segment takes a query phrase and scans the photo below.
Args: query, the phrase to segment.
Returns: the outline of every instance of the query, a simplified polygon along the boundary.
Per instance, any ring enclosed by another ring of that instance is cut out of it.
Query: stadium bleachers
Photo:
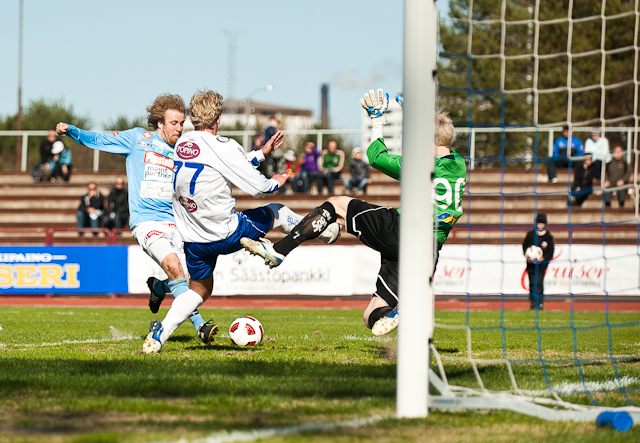
[[[601,244],[603,240],[602,222],[616,224],[607,226],[605,234],[607,244],[636,244],[638,235],[634,219],[634,200],[629,196],[626,207],[619,210],[616,200],[603,214],[601,197],[598,190],[582,206],[568,210],[566,193],[568,188],[566,170],[559,170],[559,184],[546,183],[546,171],[505,170],[485,170],[475,169],[469,173],[467,189],[463,203],[465,212],[450,236],[449,242],[462,243],[520,243],[526,230],[530,230],[536,203],[539,212],[546,212],[557,242],[568,242],[570,237],[573,243],[590,243]],[[0,177],[0,245],[87,244],[104,244],[110,241],[120,245],[135,243],[128,231],[110,239],[106,232],[79,235],[75,228],[77,207],[89,181],[95,181],[103,195],[107,194],[119,173],[89,173],[77,172],[68,183],[33,183],[29,175],[22,173],[3,173]],[[257,200],[235,188],[234,192],[239,212],[272,201],[286,204],[298,213],[305,214],[325,200],[328,196],[301,194],[286,195],[282,194]],[[375,171],[366,196],[359,197],[378,205],[396,207],[400,206],[400,183]],[[355,244],[358,240],[344,233],[340,241],[343,244]],[[277,240],[282,236],[278,231],[269,234],[270,240]],[[342,193],[343,187],[336,182],[336,191]]]

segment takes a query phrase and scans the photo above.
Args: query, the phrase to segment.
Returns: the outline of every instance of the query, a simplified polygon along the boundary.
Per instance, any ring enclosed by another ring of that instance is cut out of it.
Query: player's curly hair
[[[154,101],[152,105],[147,108],[147,119],[148,125],[158,130],[158,122],[162,122],[164,124],[167,110],[175,110],[184,113],[185,111],[185,107],[184,100],[178,95],[174,95],[166,93],[157,97]]]
[[[213,128],[222,112],[223,106],[223,96],[217,92],[204,89],[204,91],[197,91],[190,100],[191,121],[196,130],[201,130]]]
[[[439,109],[438,112],[438,123],[437,138],[436,145],[441,146],[450,147],[453,141],[454,137],[454,128],[453,123],[447,112],[443,110]]]

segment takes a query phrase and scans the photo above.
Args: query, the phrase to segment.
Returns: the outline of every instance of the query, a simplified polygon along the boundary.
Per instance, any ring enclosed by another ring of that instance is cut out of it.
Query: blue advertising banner
[[[61,294],[124,293],[128,292],[128,261],[127,246],[68,246],[64,247],[17,246],[13,247],[0,247],[0,294],[39,294],[44,293]]]

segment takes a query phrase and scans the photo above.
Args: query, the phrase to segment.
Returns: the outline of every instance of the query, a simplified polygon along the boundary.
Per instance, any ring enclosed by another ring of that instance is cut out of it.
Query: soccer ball
[[[263,326],[256,318],[249,316],[241,317],[233,321],[229,329],[229,336],[232,342],[233,343],[239,346],[251,346],[258,345],[261,341],[264,334]]]
[[[543,257],[543,251],[540,247],[533,245],[527,249],[525,253],[525,257],[529,260],[535,260],[540,261]]]

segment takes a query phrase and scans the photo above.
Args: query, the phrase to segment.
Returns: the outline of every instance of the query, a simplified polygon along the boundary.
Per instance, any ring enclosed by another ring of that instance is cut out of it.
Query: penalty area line
[[[368,418],[357,419],[327,423],[309,423],[285,427],[259,429],[255,429],[246,431],[224,431],[215,433],[207,437],[190,440],[183,438],[170,443],[221,443],[248,442],[263,439],[316,431],[331,431],[338,428],[349,427],[359,427],[374,424],[386,417],[380,416],[373,416]]]

